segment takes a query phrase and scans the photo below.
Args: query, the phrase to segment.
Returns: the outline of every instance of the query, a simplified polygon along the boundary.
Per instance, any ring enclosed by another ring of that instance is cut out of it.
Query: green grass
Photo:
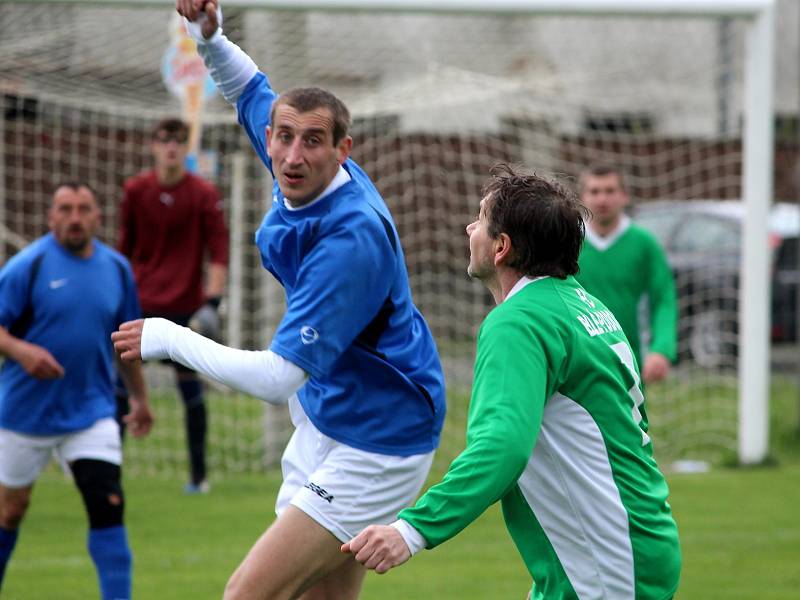
[[[781,378],[772,388],[771,453],[776,466],[748,469],[718,468],[709,473],[692,475],[670,474],[671,502],[681,533],[684,569],[678,598],[687,600],[740,599],[788,600],[796,598],[800,583],[800,440],[797,427],[800,390],[795,382]],[[271,520],[279,477],[278,473],[218,476],[210,496],[186,497],[179,493],[185,480],[181,472],[171,479],[138,473],[126,477],[127,517],[135,560],[135,598],[169,600],[220,598],[227,577]],[[460,535],[434,551],[425,551],[405,566],[384,576],[368,575],[362,598],[368,600],[457,598],[461,600],[507,598],[523,600],[530,581],[505,529],[498,508],[494,507]],[[77,492],[61,473],[51,467],[36,485],[32,504],[4,583],[2,600],[82,600],[98,597],[93,568],[85,549],[85,518]],[[453,437],[463,439],[463,432],[451,423]]]
[[[671,502],[681,533],[684,567],[679,599],[795,599],[800,588],[800,512],[800,464],[761,469],[721,470],[701,475],[670,475]],[[179,492],[181,482],[137,478],[126,482],[129,499],[128,521],[135,558],[135,594],[137,598],[167,600],[218,598],[230,573],[270,520],[279,477],[273,474],[264,476],[248,475],[231,477],[219,483],[208,497],[183,497]],[[460,535],[436,550],[422,553],[405,566],[383,576],[369,575],[361,598],[379,600],[430,598],[476,599],[523,598],[530,580],[506,533],[496,506]],[[83,600],[97,596],[93,567],[85,551],[85,522],[77,492],[59,473],[50,471],[37,485],[33,504],[8,571],[2,596],[4,600]]]

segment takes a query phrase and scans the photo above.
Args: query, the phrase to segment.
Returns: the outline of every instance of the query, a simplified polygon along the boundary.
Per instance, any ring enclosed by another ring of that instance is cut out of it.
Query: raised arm
[[[217,0],[176,0],[176,11],[185,18],[189,35],[196,41],[198,52],[203,59],[223,97],[230,103],[235,105],[250,81],[259,70],[251,58],[222,33],[222,13]]]
[[[196,41],[198,51],[223,97],[237,108],[239,122],[244,128],[256,152],[267,167],[271,169],[271,162],[267,154],[265,134],[269,121],[272,102],[277,98],[277,94],[272,90],[266,77],[247,54],[222,33],[222,15],[217,0],[177,0],[176,7],[179,13],[185,17],[189,34]]]

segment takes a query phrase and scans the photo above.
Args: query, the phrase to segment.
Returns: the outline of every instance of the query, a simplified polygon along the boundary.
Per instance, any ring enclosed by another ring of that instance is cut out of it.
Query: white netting
[[[476,212],[480,187],[491,164],[499,160],[521,162],[539,171],[573,177],[589,161],[613,162],[626,170],[632,196],[642,201],[657,199],[738,198],[741,192],[741,145],[743,25],[735,20],[396,14],[360,11],[344,13],[226,9],[226,33],[252,56],[279,90],[298,84],[320,84],[341,96],[354,112],[354,158],[369,172],[393,211],[404,244],[415,299],[432,326],[447,367],[451,420],[444,437],[442,459],[451,458],[463,443],[464,392],[469,389],[475,330],[491,304],[487,292],[466,277],[467,246],[463,228]],[[87,179],[97,190],[104,208],[103,238],[114,243],[121,181],[150,165],[146,134],[156,119],[182,111],[161,80],[161,59],[170,42],[172,11],[168,8],[15,3],[4,2],[0,24],[0,87],[5,101],[0,133],[3,207],[0,252],[9,253],[46,230],[45,211],[54,182],[65,179]],[[270,180],[235,123],[234,111],[218,98],[208,101],[203,113],[202,149],[210,156],[210,174],[228,200],[228,214],[238,214],[232,243],[240,261],[232,270],[228,331],[243,347],[264,348],[284,308],[281,292],[261,268],[251,240],[266,205]],[[715,455],[736,449],[735,375],[724,360],[718,369],[699,369],[688,359],[668,384],[653,389],[649,402],[659,452],[666,456]],[[289,428],[288,419],[279,411],[265,412],[258,401],[217,390],[211,400],[211,470],[254,469],[273,462]],[[130,468],[162,473],[184,468],[182,409],[173,392],[170,373],[152,367],[160,424],[149,441],[128,445]],[[274,429],[264,436],[264,422]]]

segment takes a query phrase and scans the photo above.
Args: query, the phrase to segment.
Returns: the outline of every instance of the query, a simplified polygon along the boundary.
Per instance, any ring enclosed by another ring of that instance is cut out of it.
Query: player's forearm
[[[141,342],[141,353],[143,360],[169,358],[228,386],[273,404],[284,404],[308,379],[307,373],[289,361],[270,351],[250,351],[226,347],[185,328],[164,319],[146,319]]]
[[[185,20],[189,33],[197,43],[198,54],[203,58],[204,62],[223,97],[230,103],[235,105],[239,97],[249,82],[258,71],[258,67],[246,53],[224,35],[221,27],[208,39],[204,39],[199,29],[199,22],[195,23]]]
[[[228,271],[227,266],[215,263],[210,263],[208,266],[206,287],[205,294],[206,298],[219,298],[224,294]]]
[[[513,441],[505,440],[499,435],[493,439],[485,439],[469,443],[467,448],[453,463],[442,481],[428,490],[413,507],[403,510],[397,517],[405,521],[419,533],[427,543],[427,548],[432,548],[455,536],[475,520],[490,506],[501,499],[513,482],[517,480],[527,461],[526,457],[517,455],[509,445],[513,445]]]
[[[652,331],[652,340],[649,346],[649,350],[663,355],[671,361],[675,361],[677,354],[677,328],[676,309],[665,307],[654,314],[651,327]]]
[[[4,327],[0,326],[0,355],[16,360],[15,355],[15,351],[18,345],[19,340],[14,336]]]
[[[468,417],[466,448],[452,463],[442,482],[429,489],[412,508],[402,511],[397,517],[406,521],[425,538],[431,548],[453,537],[509,491],[516,482],[530,459],[542,421],[546,391],[544,354],[524,336],[519,334],[519,326],[514,318],[506,317],[483,327],[479,333],[473,388]]]
[[[652,340],[650,344],[650,350],[661,354],[674,362],[677,352],[677,320],[678,310],[674,286],[671,279],[663,284],[657,293],[651,292],[651,300],[650,304]]]
[[[145,380],[141,365],[141,363],[135,362],[129,362],[118,360],[116,362],[118,370],[126,389],[131,395],[144,402],[147,402],[147,389]]]

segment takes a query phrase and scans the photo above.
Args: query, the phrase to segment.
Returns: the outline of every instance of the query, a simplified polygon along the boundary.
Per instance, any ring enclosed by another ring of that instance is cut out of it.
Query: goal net
[[[636,205],[653,201],[734,200],[742,199],[743,69],[746,21],[734,18],[522,15],[420,12],[279,10],[236,6],[225,8],[225,32],[254,58],[278,91],[299,84],[318,84],[338,94],[354,112],[354,157],[371,176],[393,212],[404,246],[415,300],[433,329],[445,364],[449,394],[449,415],[437,464],[444,466],[462,448],[476,330],[492,304],[488,293],[465,275],[469,249],[464,229],[477,212],[480,187],[495,161],[517,162],[572,183],[582,168],[597,161],[620,166]],[[175,47],[176,24],[170,7],[136,4],[10,2],[4,2],[0,27],[0,92],[4,97],[0,128],[0,258],[6,258],[46,231],[46,210],[54,183],[79,177],[92,183],[104,209],[101,237],[113,245],[117,237],[117,213],[122,180],[150,166],[147,132],[158,119],[191,111],[184,98],[169,92],[168,50]],[[648,407],[658,458],[715,460],[737,451],[737,277],[726,279],[712,262],[680,273],[680,361],[668,382],[648,388]],[[232,262],[228,294],[223,305],[228,343],[248,348],[266,348],[284,309],[282,291],[261,267],[251,239],[269,203],[271,180],[236,124],[233,109],[211,94],[200,109],[200,170],[222,189],[231,228]],[[210,467],[213,474],[273,466],[292,427],[285,412],[228,390],[210,386]],[[149,440],[126,443],[128,471],[171,474],[185,470],[182,412],[170,371],[158,365],[147,365],[158,422]]]

